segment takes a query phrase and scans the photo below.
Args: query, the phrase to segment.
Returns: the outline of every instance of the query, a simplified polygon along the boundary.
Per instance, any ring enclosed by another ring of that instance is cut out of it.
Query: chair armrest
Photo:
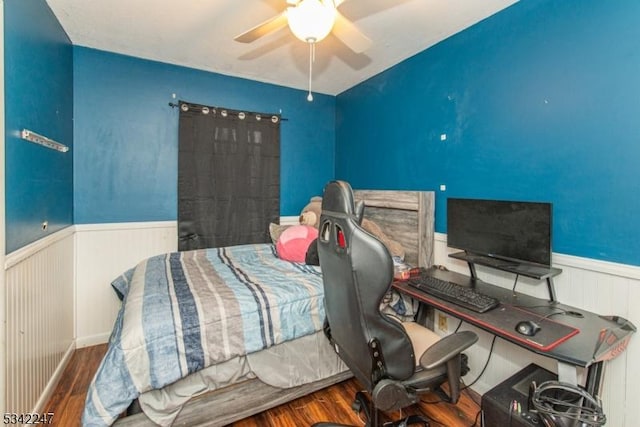
[[[420,364],[424,369],[429,370],[441,365],[459,354],[472,345],[478,340],[478,336],[473,331],[464,331],[446,336],[427,349],[420,358]]]

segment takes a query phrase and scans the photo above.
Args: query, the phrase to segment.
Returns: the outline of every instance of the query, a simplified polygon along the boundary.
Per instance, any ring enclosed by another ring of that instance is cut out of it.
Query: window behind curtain
[[[280,117],[276,115],[242,112],[181,102],[179,122],[178,188],[178,250],[185,250],[253,243],[269,242],[268,226],[270,222],[278,222],[280,205]]]

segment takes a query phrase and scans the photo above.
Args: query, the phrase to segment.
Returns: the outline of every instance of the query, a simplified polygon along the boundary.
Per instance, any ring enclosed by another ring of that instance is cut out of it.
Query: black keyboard
[[[499,300],[495,298],[481,293],[467,287],[426,275],[421,276],[409,279],[408,284],[413,287],[439,298],[476,312],[483,313],[492,309],[499,305]]]

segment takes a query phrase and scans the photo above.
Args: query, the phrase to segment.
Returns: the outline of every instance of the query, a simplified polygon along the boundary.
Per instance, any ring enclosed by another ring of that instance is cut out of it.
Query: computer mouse
[[[523,335],[530,336],[534,336],[541,329],[538,324],[530,320],[525,320],[527,321],[522,321],[518,322],[515,328],[516,332],[517,332]]]

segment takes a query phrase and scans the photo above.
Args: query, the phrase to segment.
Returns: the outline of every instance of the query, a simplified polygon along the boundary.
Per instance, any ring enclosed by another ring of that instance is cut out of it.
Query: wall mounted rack
[[[44,136],[24,128],[21,132],[21,138],[28,141],[44,146],[51,149],[59,151],[65,153],[69,151],[69,147]]]

